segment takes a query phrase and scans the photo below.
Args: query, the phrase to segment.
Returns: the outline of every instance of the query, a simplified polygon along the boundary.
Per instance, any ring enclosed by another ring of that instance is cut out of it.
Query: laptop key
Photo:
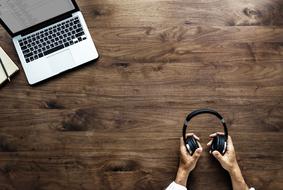
[[[31,51],[28,49],[27,49],[23,51],[24,56],[25,55]]]
[[[26,57],[31,57],[33,54],[31,52],[24,55]]]
[[[82,30],[83,29],[79,28],[75,31],[78,33],[82,31]]]
[[[56,47],[51,49],[44,52],[44,55],[48,55],[59,50],[64,48],[64,45],[60,45]]]
[[[76,37],[80,37],[80,36],[84,35],[84,32],[79,32],[81,33],[78,33],[77,32]]]
[[[64,42],[64,46],[67,47],[70,45],[67,41],[65,44]]]
[[[21,48],[23,51],[27,49],[27,46],[21,46]]]

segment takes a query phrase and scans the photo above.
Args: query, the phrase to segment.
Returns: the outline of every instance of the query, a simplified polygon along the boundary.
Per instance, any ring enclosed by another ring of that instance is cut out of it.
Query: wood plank
[[[206,107],[215,109],[222,113],[227,121],[237,152],[238,160],[248,184],[260,189],[279,189],[283,186],[282,173],[283,150],[282,146],[283,106],[283,34],[283,4],[282,0],[218,1],[214,0],[200,1],[188,0],[178,1],[156,0],[94,0],[79,0],[78,3],[85,17],[101,56],[98,62],[89,64],[33,87],[28,86],[23,71],[17,74],[12,82],[0,89],[0,189],[19,189],[23,190],[38,189],[54,190],[67,189],[123,189],[163,189],[175,178],[178,162],[178,145],[183,120],[186,114],[195,109]],[[206,151],[199,160],[199,164],[189,179],[189,189],[232,189],[228,175]],[[193,120],[190,130],[201,137],[203,146],[208,140],[208,133],[222,130],[218,121],[209,116],[202,116]],[[0,44],[20,68],[20,63],[10,38],[3,28],[0,28]]]

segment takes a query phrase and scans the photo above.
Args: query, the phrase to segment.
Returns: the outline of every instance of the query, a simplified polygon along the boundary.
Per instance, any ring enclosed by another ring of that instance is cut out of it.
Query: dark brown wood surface
[[[247,183],[259,189],[283,189],[283,132],[283,0],[277,0],[177,0],[173,1],[157,0],[79,0],[78,3],[84,15],[101,57],[98,62],[88,64],[72,72],[67,73],[34,87],[28,85],[10,38],[3,28],[0,29],[0,44],[22,70],[11,81],[0,89],[0,190],[88,190],[135,189],[140,190],[163,189],[174,179],[178,163],[178,148],[182,125],[185,115],[192,110],[205,107],[215,109],[222,113],[228,122],[229,130],[234,142],[239,162]],[[231,189],[230,178],[216,161],[208,154],[206,149],[189,179],[189,189]],[[201,137],[203,147],[207,143],[209,133],[223,130],[215,118],[208,116],[201,116],[193,120],[191,131]]]

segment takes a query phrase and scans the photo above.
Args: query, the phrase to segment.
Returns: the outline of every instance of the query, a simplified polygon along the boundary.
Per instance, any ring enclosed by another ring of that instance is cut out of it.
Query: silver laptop
[[[99,56],[86,24],[84,19],[75,0],[0,0],[0,21],[4,28],[9,32],[13,39],[14,44],[27,78],[28,83],[32,85],[51,77],[70,69],[91,61],[96,60]]]

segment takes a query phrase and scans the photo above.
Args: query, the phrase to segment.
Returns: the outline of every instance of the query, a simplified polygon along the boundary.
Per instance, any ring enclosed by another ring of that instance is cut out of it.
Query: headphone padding
[[[188,151],[190,154],[191,155],[193,155],[196,149],[200,147],[199,146],[196,139],[192,136],[188,137],[186,140],[186,147]],[[189,147],[187,147],[188,144]]]
[[[220,135],[219,138],[219,144],[220,142],[219,147],[219,151],[222,155],[223,154],[226,152],[225,142],[226,144],[226,139],[224,135]]]
[[[218,135],[214,137],[212,142],[210,151],[211,153],[216,150],[222,154],[224,154],[226,151],[226,139],[224,135]]]

